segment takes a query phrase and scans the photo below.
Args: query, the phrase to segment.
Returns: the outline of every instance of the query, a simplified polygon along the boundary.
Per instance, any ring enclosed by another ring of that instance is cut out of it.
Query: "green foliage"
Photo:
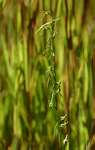
[[[32,0],[28,1],[24,0],[15,1],[17,0],[0,0],[0,150],[32,150],[30,149],[37,150],[83,150],[87,144],[90,134],[91,124],[91,120],[93,116],[92,106],[94,85],[93,84],[94,74],[92,69],[92,65],[94,42],[94,30],[92,25],[90,30],[89,23],[93,23],[93,16],[92,18],[93,11],[89,10],[92,8],[93,2],[90,2],[89,8],[86,11],[85,1],[69,0],[70,1],[62,0],[35,0],[35,2]],[[90,21],[88,24],[88,18]],[[87,18],[87,13],[89,17]]]

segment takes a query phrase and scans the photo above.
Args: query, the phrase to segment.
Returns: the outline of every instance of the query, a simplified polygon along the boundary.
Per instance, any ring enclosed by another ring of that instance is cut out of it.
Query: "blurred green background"
[[[82,150],[95,149],[95,139],[93,130],[95,126],[94,120],[95,116],[95,96],[94,92],[95,86],[95,49],[95,34],[94,22],[95,24],[94,7],[94,0],[42,0],[0,0],[0,150]]]

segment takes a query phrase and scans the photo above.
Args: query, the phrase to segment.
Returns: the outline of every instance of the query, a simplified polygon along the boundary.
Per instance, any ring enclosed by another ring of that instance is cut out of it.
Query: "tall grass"
[[[0,2],[0,150],[11,150],[32,150],[54,150],[83,150],[90,145],[94,138],[94,133],[91,132],[92,118],[95,118],[94,103],[94,72],[95,68],[93,48],[94,34],[93,29],[89,27],[89,20],[93,22],[91,19],[93,15],[93,11],[91,11],[93,3],[88,0],[88,4],[84,1],[71,0],[67,1],[57,0],[45,0],[15,1],[16,0],[7,1],[9,0],[1,1]]]

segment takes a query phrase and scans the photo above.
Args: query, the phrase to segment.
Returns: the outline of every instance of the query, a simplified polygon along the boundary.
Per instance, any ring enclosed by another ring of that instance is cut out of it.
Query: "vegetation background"
[[[85,150],[94,150],[95,148],[95,100],[95,92],[94,94],[95,86],[95,30],[94,26],[95,20],[95,7],[94,0],[34,0],[0,0],[0,150]]]

